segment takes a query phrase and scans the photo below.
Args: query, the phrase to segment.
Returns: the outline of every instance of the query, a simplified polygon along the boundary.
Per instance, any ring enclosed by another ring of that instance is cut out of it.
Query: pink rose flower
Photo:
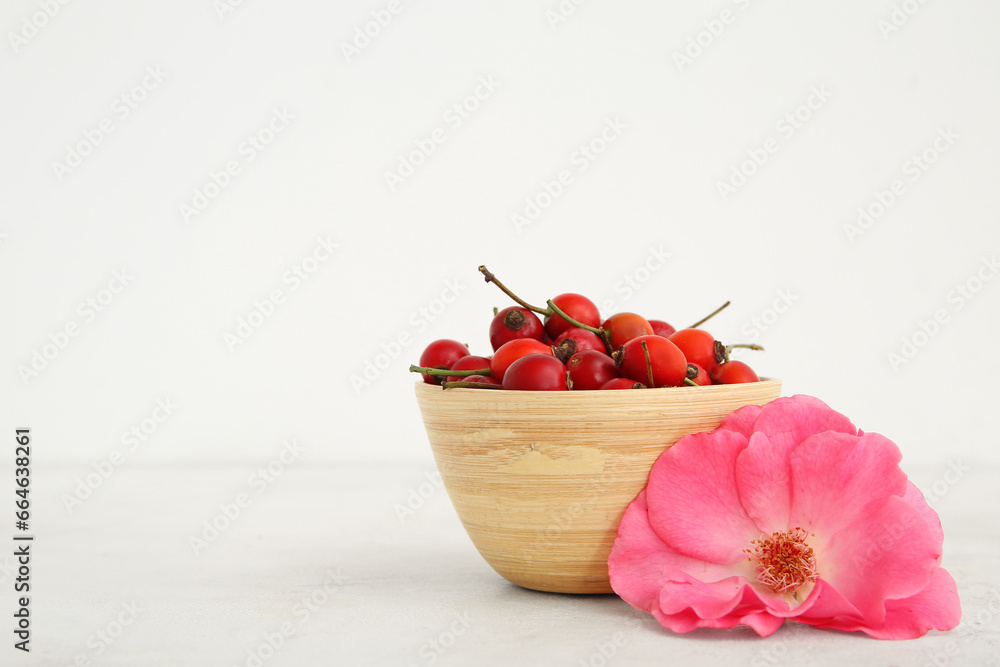
[[[683,633],[700,627],[727,628],[744,623],[763,636],[771,635],[787,619],[824,628],[863,632],[878,639],[918,638],[931,629],[950,630],[959,623],[961,612],[955,581],[941,565],[943,535],[940,519],[898,466],[902,456],[897,446],[881,435],[860,432],[848,419],[811,396],[795,396],[736,410],[715,431],[686,436],[662,454],[651,469],[647,488],[630,504],[620,524],[609,562],[610,581],[615,591],[632,606],[652,613],[666,629]]]

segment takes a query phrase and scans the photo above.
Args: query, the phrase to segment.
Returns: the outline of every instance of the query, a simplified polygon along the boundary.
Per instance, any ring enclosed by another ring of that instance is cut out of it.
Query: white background
[[[304,466],[432,468],[407,369],[431,340],[455,337],[486,355],[491,308],[509,301],[476,273],[483,263],[531,302],[571,291],[683,327],[730,298],[733,305],[706,327],[725,342],[757,341],[768,351],[744,356],[761,374],[783,379],[786,394],[809,393],[898,443],[926,492],[954,463],[994,474],[1000,459],[996,427],[1000,280],[992,280],[1000,239],[995,192],[1000,172],[1000,48],[996,39],[1000,4],[908,1],[906,15],[894,2],[784,3],[739,0],[696,3],[590,0],[557,17],[559,2],[403,2],[389,15],[386,2],[245,1],[230,12],[211,2],[69,2],[45,18],[37,0],[9,0],[0,11],[0,155],[0,428],[33,427],[36,471],[59,470],[63,481],[39,482],[57,514],[64,496],[168,398],[178,409],[145,438],[94,497],[121,504],[113,484],[164,466],[229,466],[238,480],[293,439],[305,448]],[[286,298],[249,338],[234,346],[225,340],[275,288]],[[565,168],[573,181],[526,226],[512,221]],[[320,236],[339,246],[297,289],[283,276],[312,253]],[[445,139],[395,188],[385,178],[440,127]],[[181,212],[231,160],[240,169],[196,216]],[[252,160],[244,142],[267,126],[277,110],[294,117]],[[578,153],[611,120],[624,128],[582,172]],[[58,167],[104,119],[114,126],[69,173]],[[873,209],[898,178],[901,193],[866,229],[856,228],[859,207]],[[719,186],[741,168],[753,174],[725,197]],[[406,491],[393,490],[377,509],[389,518]],[[121,269],[132,278],[117,294],[101,292]],[[959,484],[950,499],[972,509],[978,500]],[[114,296],[91,321],[83,302]],[[446,285],[459,285],[457,299],[438,310]],[[450,109],[463,103],[475,108],[459,125]],[[772,140],[763,165],[743,164]],[[53,347],[74,323],[79,334]],[[913,172],[914,156],[934,162]],[[122,94],[136,106],[124,117]]]
[[[928,3],[886,39],[877,24],[891,16],[892,3],[713,3],[709,5],[587,2],[553,28],[545,14],[559,3],[406,3],[365,49],[347,59],[342,50],[381,4],[247,1],[220,19],[211,2],[67,3],[34,37],[2,54],[3,172],[0,176],[3,397],[12,421],[46,429],[46,457],[84,461],[104,455],[165,396],[182,407],[139,457],[149,460],[256,459],[289,436],[307,442],[314,460],[429,461],[406,369],[435,338],[458,338],[486,354],[490,307],[509,302],[475,272],[481,262],[536,303],[569,290],[684,327],[728,298],[735,303],[709,330],[728,343],[755,329],[767,351],[752,360],[762,374],[783,378],[788,393],[810,393],[899,443],[908,458],[934,462],[959,451],[971,459],[998,460],[990,424],[998,362],[990,335],[999,323],[997,282],[989,282],[960,311],[948,295],[1000,246],[996,206],[1000,52],[993,39],[1000,9],[987,2]],[[123,266],[135,279],[36,376],[24,381],[17,370],[46,345]],[[511,218],[563,168],[572,171],[574,183],[519,234]],[[231,352],[223,339],[276,287],[288,297],[250,339]],[[440,126],[447,138],[393,193],[383,175]],[[179,210],[231,159],[242,165],[230,185],[187,223]],[[106,116],[116,125],[81,165],[59,180],[54,165]],[[717,186],[770,137],[780,147],[726,202]],[[950,319],[911,360],[893,370],[888,358],[940,308]],[[311,253],[321,234],[341,247],[296,291],[281,277]],[[844,229],[897,178],[906,191],[852,243]],[[414,341],[360,393],[350,380],[402,333]],[[572,158],[611,117],[627,127],[582,173]],[[726,8],[734,19],[693,62],[678,68],[675,59]],[[240,144],[266,126],[276,108],[295,118],[250,162]],[[497,80],[496,90],[456,129],[444,113],[476,91],[480,76]],[[914,182],[904,164],[930,147],[942,127],[959,138]],[[142,83],[147,66],[167,75],[122,121],[114,101]],[[808,101],[815,86],[831,94],[790,137],[777,124]],[[630,298],[622,279],[644,266],[651,246],[671,255]],[[427,325],[417,310],[431,305],[450,279],[464,286],[459,298]],[[749,323],[770,307],[781,289],[797,298],[765,331]],[[16,34],[37,3],[7,2],[2,25]]]

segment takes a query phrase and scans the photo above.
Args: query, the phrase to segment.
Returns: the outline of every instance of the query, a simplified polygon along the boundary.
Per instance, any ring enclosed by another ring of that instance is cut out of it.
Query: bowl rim
[[[705,394],[738,391],[749,391],[764,387],[781,386],[782,382],[779,378],[761,377],[758,382],[740,383],[720,385],[663,387],[652,390],[605,390],[549,391],[527,390],[482,389],[458,387],[445,389],[439,385],[431,384],[419,380],[415,381],[416,391],[431,392],[429,391],[446,392],[450,395],[463,395],[484,394],[488,396],[526,396],[568,397],[564,400],[586,400],[575,396],[593,396],[607,397],[620,394],[629,397],[637,398],[636,393],[643,395],[642,401],[652,398],[673,397],[683,396],[678,390],[683,390],[687,393],[701,393]]]

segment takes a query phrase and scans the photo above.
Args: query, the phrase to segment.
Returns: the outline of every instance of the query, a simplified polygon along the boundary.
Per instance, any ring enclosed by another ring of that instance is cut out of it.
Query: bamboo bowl
[[[444,390],[438,386],[417,382],[416,395],[428,437],[443,482],[455,509],[475,547],[494,570],[510,582],[529,589],[565,593],[611,593],[606,562],[624,510],[646,484],[650,468],[660,453],[685,435],[715,429],[729,412],[748,404],[763,404],[780,396],[781,381],[766,378],[758,383],[648,390],[556,392],[489,390],[459,388]]]

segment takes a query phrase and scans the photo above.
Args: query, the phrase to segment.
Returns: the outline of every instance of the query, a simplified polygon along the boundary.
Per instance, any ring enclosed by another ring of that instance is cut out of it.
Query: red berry
[[[491,360],[491,376],[502,383],[505,373],[511,364],[518,359],[532,353],[548,354],[554,358],[552,348],[539,341],[532,339],[516,339],[509,342],[497,349]]]
[[[482,356],[468,355],[457,360],[450,368],[450,370],[458,371],[486,369],[490,369],[490,360]],[[469,377],[459,376],[447,376],[445,381],[467,381]]]
[[[699,364],[689,363],[686,377],[694,382],[697,386],[708,386],[712,384],[712,381],[708,373]]]
[[[583,324],[596,328],[600,323],[600,316],[597,306],[587,298],[581,295],[573,293],[567,293],[556,296],[552,300],[557,306],[571,318]],[[545,330],[551,339],[555,339],[563,332],[574,326],[559,315],[554,313],[545,318]]]
[[[567,372],[565,367],[560,361],[550,354],[538,353],[532,353],[517,359],[508,367],[501,384],[504,390],[552,391],[567,391]]]
[[[541,320],[532,312],[525,308],[513,306],[500,310],[492,320],[489,331],[490,342],[493,350],[495,351],[506,342],[521,338],[529,338],[541,341],[545,333]]]
[[[759,378],[755,372],[746,363],[736,360],[731,360],[719,364],[710,374],[713,384],[729,384],[758,382]]]
[[[703,329],[681,329],[673,334],[669,338],[684,354],[689,363],[697,364],[710,373],[722,361],[721,350],[721,343],[717,342],[711,334]]]
[[[593,350],[605,353],[606,348],[600,337],[589,331],[575,327],[566,330],[557,337],[554,344],[556,348],[557,356],[564,359],[568,359],[578,352],[586,350]]]
[[[659,320],[651,320],[648,321],[652,328],[654,334],[663,337],[668,338],[677,330],[673,326],[666,322]]]
[[[642,383],[626,378],[615,378],[607,382],[600,387],[601,390],[634,389],[642,389],[647,387]]]
[[[595,350],[583,350],[572,355],[566,363],[572,382],[572,389],[577,390],[591,390],[598,389],[608,381],[620,377],[613,359],[601,351]]]
[[[616,363],[622,376],[640,382],[644,382],[651,387],[678,386],[684,383],[687,372],[687,361],[680,349],[666,338],[653,335],[645,335],[627,341],[616,354]]]
[[[611,350],[616,350],[630,340],[641,336],[654,334],[653,330],[648,321],[634,313],[623,312],[612,315],[600,326],[610,335]]]
[[[482,375],[472,375],[472,376],[456,378],[460,381],[473,382],[481,384],[497,385],[501,384],[493,378]]]
[[[457,360],[470,354],[467,346],[457,341],[448,339],[441,339],[432,342],[425,349],[420,357],[419,366],[425,368],[438,368],[448,371]],[[441,384],[442,376],[422,375],[424,382],[431,384]]]

